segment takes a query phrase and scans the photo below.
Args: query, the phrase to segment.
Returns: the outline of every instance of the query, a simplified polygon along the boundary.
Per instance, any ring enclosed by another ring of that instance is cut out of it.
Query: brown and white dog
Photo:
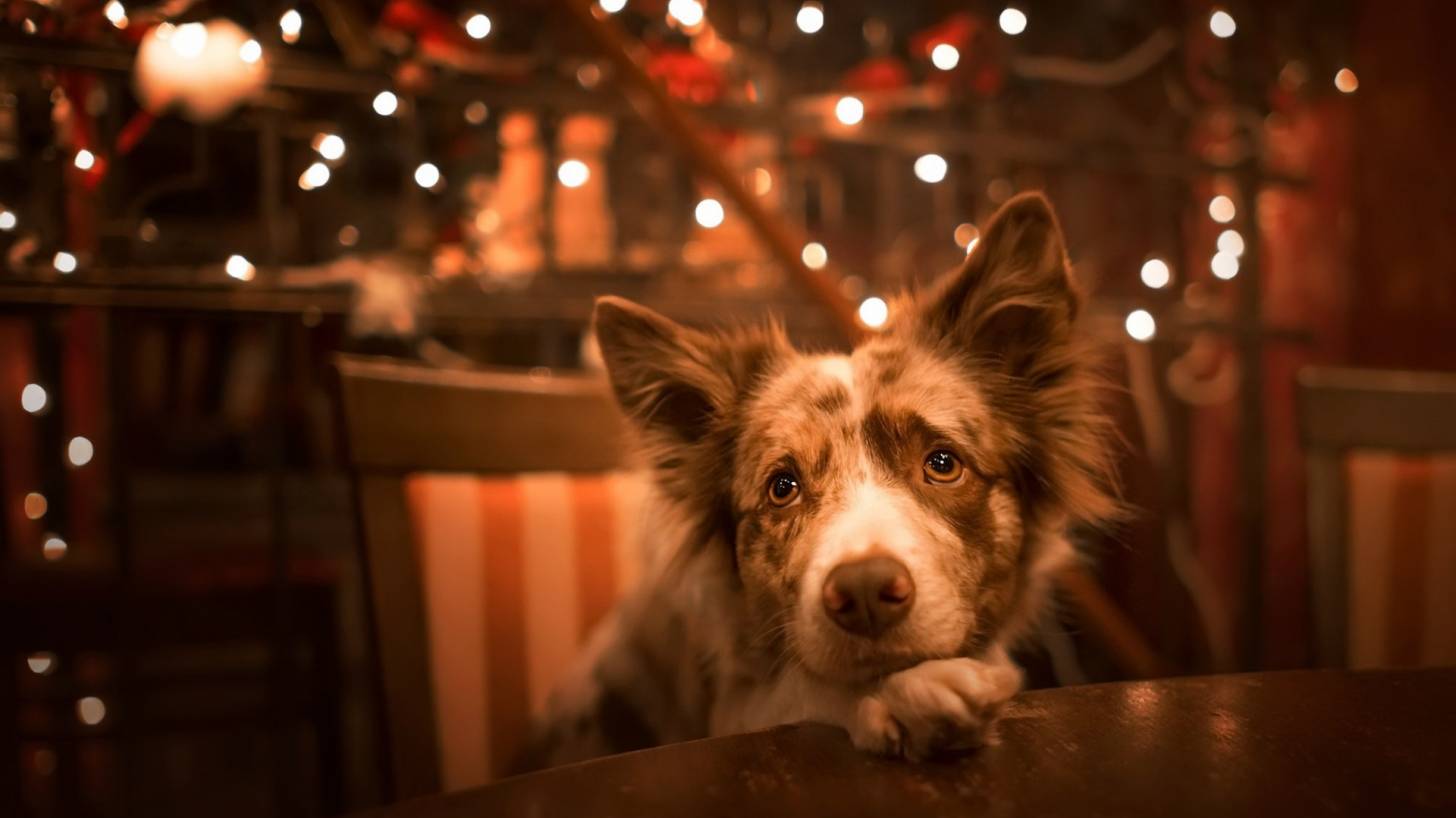
[[[776,327],[710,333],[688,329],[631,302],[606,297],[596,304],[596,331],[615,394],[638,434],[656,486],[649,533],[655,555],[647,579],[598,632],[571,683],[557,693],[530,760],[536,767],[662,743],[810,720],[843,726],[863,750],[918,759],[942,750],[976,746],[1022,679],[1007,650],[1042,613],[1052,572],[1074,556],[1064,535],[1070,523],[1106,521],[1113,515],[1107,421],[1098,410],[1088,347],[1073,329],[1081,298],[1071,278],[1059,227],[1046,199],[1033,193],[1012,199],[993,218],[961,270],[893,305],[891,325],[849,354],[800,354]]]

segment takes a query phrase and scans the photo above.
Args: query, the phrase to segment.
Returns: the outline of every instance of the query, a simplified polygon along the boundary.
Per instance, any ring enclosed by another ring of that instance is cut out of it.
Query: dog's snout
[[[828,616],[846,631],[863,636],[877,636],[904,618],[912,606],[916,588],[905,565],[896,559],[886,556],[877,556],[839,565],[828,574],[823,590],[823,605]]]

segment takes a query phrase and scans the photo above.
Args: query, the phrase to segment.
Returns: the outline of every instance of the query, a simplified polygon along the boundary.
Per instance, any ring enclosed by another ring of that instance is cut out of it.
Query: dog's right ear
[[[662,433],[685,443],[697,442],[709,429],[715,412],[733,398],[734,390],[730,373],[717,364],[717,340],[705,334],[686,328],[647,308],[622,298],[604,297],[597,300],[594,313],[595,331],[612,387],[622,409],[645,431]]]

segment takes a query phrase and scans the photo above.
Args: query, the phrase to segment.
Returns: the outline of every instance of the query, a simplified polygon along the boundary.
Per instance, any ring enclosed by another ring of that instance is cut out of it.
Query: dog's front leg
[[[885,677],[874,690],[859,699],[848,728],[855,745],[865,751],[919,760],[941,751],[979,747],[1006,702],[1021,688],[1022,675],[1003,650],[996,648],[983,659],[959,658],[931,660]]]

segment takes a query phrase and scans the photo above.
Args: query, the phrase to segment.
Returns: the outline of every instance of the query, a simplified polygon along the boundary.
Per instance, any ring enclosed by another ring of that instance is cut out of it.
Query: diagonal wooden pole
[[[851,345],[868,334],[857,321],[851,304],[840,295],[828,267],[818,271],[808,268],[801,259],[802,235],[788,226],[784,219],[769,212],[706,140],[694,116],[669,96],[665,89],[647,73],[640,55],[643,47],[607,16],[595,14],[593,0],[561,0],[563,7],[617,69],[619,76],[635,94],[630,95],[640,114],[650,122],[658,124],[699,173],[714,181],[747,219],[775,257],[828,312]],[[1166,668],[1130,620],[1085,569],[1077,565],[1058,574],[1058,586],[1066,598],[1076,607],[1090,630],[1097,635],[1126,675],[1143,678],[1162,674]]]
[[[700,174],[715,182],[730,202],[744,215],[775,258],[815,300],[829,312],[837,328],[852,344],[866,334],[856,319],[853,307],[840,293],[828,266],[821,270],[810,269],[801,259],[804,238],[801,231],[792,229],[781,216],[770,213],[703,136],[703,129],[694,116],[671,98],[663,87],[647,73],[640,55],[643,47],[621,28],[615,20],[594,13],[592,0],[562,0],[562,5],[614,66],[623,82],[635,93],[629,95],[643,117],[661,128]]]

